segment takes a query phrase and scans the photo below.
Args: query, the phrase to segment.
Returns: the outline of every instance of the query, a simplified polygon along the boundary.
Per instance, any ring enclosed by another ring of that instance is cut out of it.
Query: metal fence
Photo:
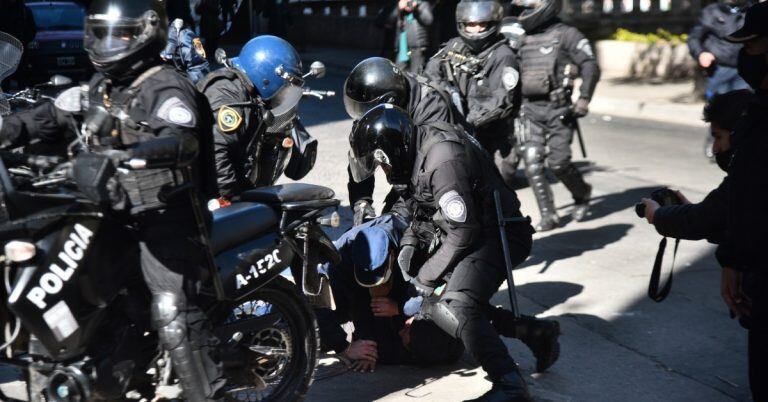
[[[702,5],[701,0],[564,0],[562,18],[582,30],[592,39],[600,39],[608,37],[619,28],[624,28],[638,32],[653,32],[660,28],[675,33],[686,33],[697,20]],[[300,45],[347,46],[365,48],[379,48],[384,42],[384,32],[374,25],[377,13],[383,8],[394,5],[397,0],[291,0],[289,3],[294,21],[291,38]],[[438,0],[435,4],[437,39],[445,40],[447,34],[454,33],[453,14],[457,0]]]

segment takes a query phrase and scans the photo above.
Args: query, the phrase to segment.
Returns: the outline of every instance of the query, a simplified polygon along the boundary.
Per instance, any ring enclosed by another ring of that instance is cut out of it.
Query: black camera
[[[664,187],[653,191],[649,197],[656,202],[661,206],[676,205],[682,204],[682,201],[678,195],[674,192],[668,188]],[[645,204],[641,203],[637,203],[635,207],[636,214],[641,218],[645,218]]]

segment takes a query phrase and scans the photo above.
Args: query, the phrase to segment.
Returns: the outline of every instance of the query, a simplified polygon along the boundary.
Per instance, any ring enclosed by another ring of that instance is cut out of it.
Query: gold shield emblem
[[[207,58],[205,50],[200,38],[194,38],[193,41],[193,46],[197,54],[201,56],[203,58]]]
[[[222,106],[219,110],[218,115],[218,122],[219,130],[225,133],[229,133],[234,131],[238,129],[243,121],[242,117],[236,110],[226,106]]]

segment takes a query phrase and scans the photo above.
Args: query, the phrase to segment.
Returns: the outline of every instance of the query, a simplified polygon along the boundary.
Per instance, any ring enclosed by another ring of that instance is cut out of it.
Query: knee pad
[[[433,322],[441,329],[452,337],[459,338],[462,325],[462,320],[460,320],[446,300],[440,300],[440,301],[432,305],[429,315]]]
[[[525,163],[526,173],[527,175],[532,176],[537,175],[542,173],[544,169],[544,158],[545,156],[544,147],[538,144],[527,144],[523,150],[523,159]]]
[[[152,303],[151,312],[153,328],[158,331],[158,335],[166,350],[172,350],[178,347],[186,338],[186,303],[185,298],[170,292],[165,292],[154,294]]]

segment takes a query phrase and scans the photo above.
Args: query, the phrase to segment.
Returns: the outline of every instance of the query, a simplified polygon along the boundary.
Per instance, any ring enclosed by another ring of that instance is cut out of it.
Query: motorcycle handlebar
[[[0,151],[0,156],[4,161],[13,165],[21,165],[30,167],[39,170],[49,170],[65,162],[64,158],[53,156],[36,155],[15,153],[6,151]]]
[[[321,91],[308,89],[304,91],[303,95],[306,97],[314,97],[319,99],[322,100],[326,97],[332,97],[336,95],[335,91]]]

